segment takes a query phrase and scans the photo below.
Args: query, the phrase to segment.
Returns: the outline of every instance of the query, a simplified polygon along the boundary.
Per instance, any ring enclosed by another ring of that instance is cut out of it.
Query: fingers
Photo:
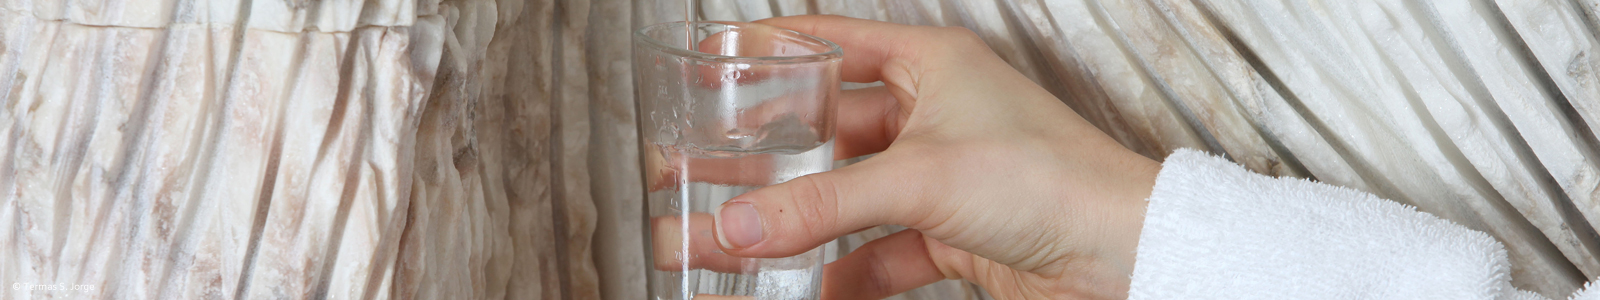
[[[717,22],[701,22],[701,24],[718,23],[738,28],[713,33],[705,36],[697,44],[695,51],[714,55],[746,57],[792,57],[821,54],[831,51],[832,47],[825,44],[802,38],[790,31],[782,28],[738,22]],[[792,63],[762,63],[749,60],[699,60],[691,70],[699,86],[712,89],[729,86],[745,85],[772,79],[794,80],[808,77],[833,76],[837,70],[823,67],[824,62],[819,61],[800,64]]]
[[[644,149],[646,179],[649,190],[654,191],[674,187],[687,182],[700,182],[721,185],[758,186],[773,184],[773,154],[750,155],[732,158],[714,158],[698,157],[660,145],[651,145]]]
[[[780,27],[776,28],[761,26],[748,26],[750,23],[722,21],[700,21],[701,24],[714,23],[740,27],[736,30],[720,31],[707,36],[700,40],[697,44],[696,51],[710,54],[726,56],[759,57],[786,57],[811,55],[824,53],[833,50],[824,44],[801,38]]]
[[[806,15],[764,19],[755,22],[781,27],[816,36],[836,43],[843,51],[841,78],[847,82],[884,82],[907,109],[913,107],[918,95],[949,88],[953,85],[972,85],[979,82],[988,83],[1016,81],[1019,77],[1023,83],[1032,83],[1002,60],[973,32],[960,27],[940,27],[914,26],[828,15]]]
[[[687,219],[676,216],[655,217],[651,219],[651,256],[655,270],[672,271],[681,271],[704,269],[724,273],[741,273],[741,263],[744,258],[730,256],[722,252],[715,244],[713,233],[713,217],[706,213],[691,213]]]
[[[984,104],[993,101],[1030,101],[1058,103],[1050,93],[1013,68],[997,55],[972,31],[957,27],[935,27],[903,25],[837,16],[809,15],[766,19],[755,22],[786,28],[820,37],[838,44],[844,51],[841,74],[843,82],[867,82],[882,81],[899,102],[902,110],[917,111],[916,107],[930,103],[944,103],[951,110],[966,113],[983,108],[1015,108],[1015,106]]]
[[[883,86],[844,91],[840,94],[836,122],[834,159],[845,159],[884,151],[898,134],[905,117],[894,98]],[[727,185],[758,186],[771,184],[773,179],[770,171],[773,167],[771,155],[751,155],[735,158],[702,158],[690,156],[656,145],[644,149],[647,186],[652,192],[673,186],[679,180]],[[794,113],[775,114],[764,105],[748,110],[740,115],[739,122],[743,123],[747,120],[770,120]],[[759,127],[759,125],[750,125],[746,127]]]
[[[880,152],[886,149],[898,135],[907,115],[900,107],[895,98],[885,86],[842,91],[837,112],[837,125],[834,159],[845,159]]]
[[[904,230],[868,243],[836,261],[824,267],[824,272],[822,292],[823,299],[881,299],[894,295],[947,278],[930,255],[927,246],[928,241],[917,230]]]
[[[891,60],[895,58],[909,59],[918,52],[908,51],[927,44],[924,40],[918,39],[929,36],[928,27],[920,27],[836,16],[808,15],[765,19],[756,21],[758,23],[786,28],[826,39],[839,45],[844,51],[842,80],[849,82],[863,82],[888,81],[893,80],[884,76],[885,72],[896,68],[885,66],[897,63]]]
[[[912,172],[930,173],[916,164],[898,160],[890,152],[863,162],[832,171],[808,175],[780,184],[767,187],[738,196],[721,205],[716,216],[718,244],[729,254],[744,257],[783,257],[797,254],[864,227],[886,224],[910,224],[926,216],[936,205],[917,202],[923,193],[938,192],[933,188],[922,186],[924,181],[911,178]]]

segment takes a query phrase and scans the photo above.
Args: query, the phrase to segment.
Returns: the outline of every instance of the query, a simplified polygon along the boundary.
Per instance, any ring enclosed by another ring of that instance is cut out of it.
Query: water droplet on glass
[[[675,129],[665,128],[665,127],[660,129],[657,133],[656,139],[658,143],[669,144],[675,144],[677,136]]]
[[[730,139],[739,140],[747,139],[755,135],[745,128],[733,128],[726,132],[725,136]]]

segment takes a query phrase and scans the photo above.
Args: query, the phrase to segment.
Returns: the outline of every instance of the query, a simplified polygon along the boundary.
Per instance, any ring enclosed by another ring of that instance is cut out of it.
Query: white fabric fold
[[[1503,246],[1487,234],[1475,231],[1404,205],[1360,191],[1294,178],[1275,178],[1250,172],[1232,162],[1184,148],[1167,157],[1150,198],[1136,256],[1137,260],[1131,283],[1130,299],[1546,299],[1539,295],[1511,287],[1509,266]],[[1593,283],[1569,299],[1600,300]]]

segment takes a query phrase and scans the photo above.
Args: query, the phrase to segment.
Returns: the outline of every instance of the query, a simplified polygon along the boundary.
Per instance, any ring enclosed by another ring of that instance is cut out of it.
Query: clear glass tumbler
[[[732,257],[719,250],[713,218],[720,204],[740,194],[809,174],[826,171],[832,167],[835,102],[839,92],[841,49],[831,42],[799,32],[759,24],[731,22],[672,22],[648,26],[636,32],[633,39],[635,85],[637,98],[641,156],[647,189],[646,252],[651,299],[717,299],[724,296],[741,299],[816,299],[819,295],[823,253],[818,248],[793,257],[760,259]]]

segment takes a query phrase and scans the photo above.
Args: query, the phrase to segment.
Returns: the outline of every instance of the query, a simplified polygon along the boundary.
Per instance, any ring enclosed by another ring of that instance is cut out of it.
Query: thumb
[[[834,239],[863,228],[885,224],[909,224],[928,214],[931,205],[918,205],[923,189],[913,175],[920,166],[898,162],[882,154],[862,162],[836,170],[808,175],[741,195],[722,204],[715,216],[717,242],[726,253],[744,257],[784,257],[802,253]]]

